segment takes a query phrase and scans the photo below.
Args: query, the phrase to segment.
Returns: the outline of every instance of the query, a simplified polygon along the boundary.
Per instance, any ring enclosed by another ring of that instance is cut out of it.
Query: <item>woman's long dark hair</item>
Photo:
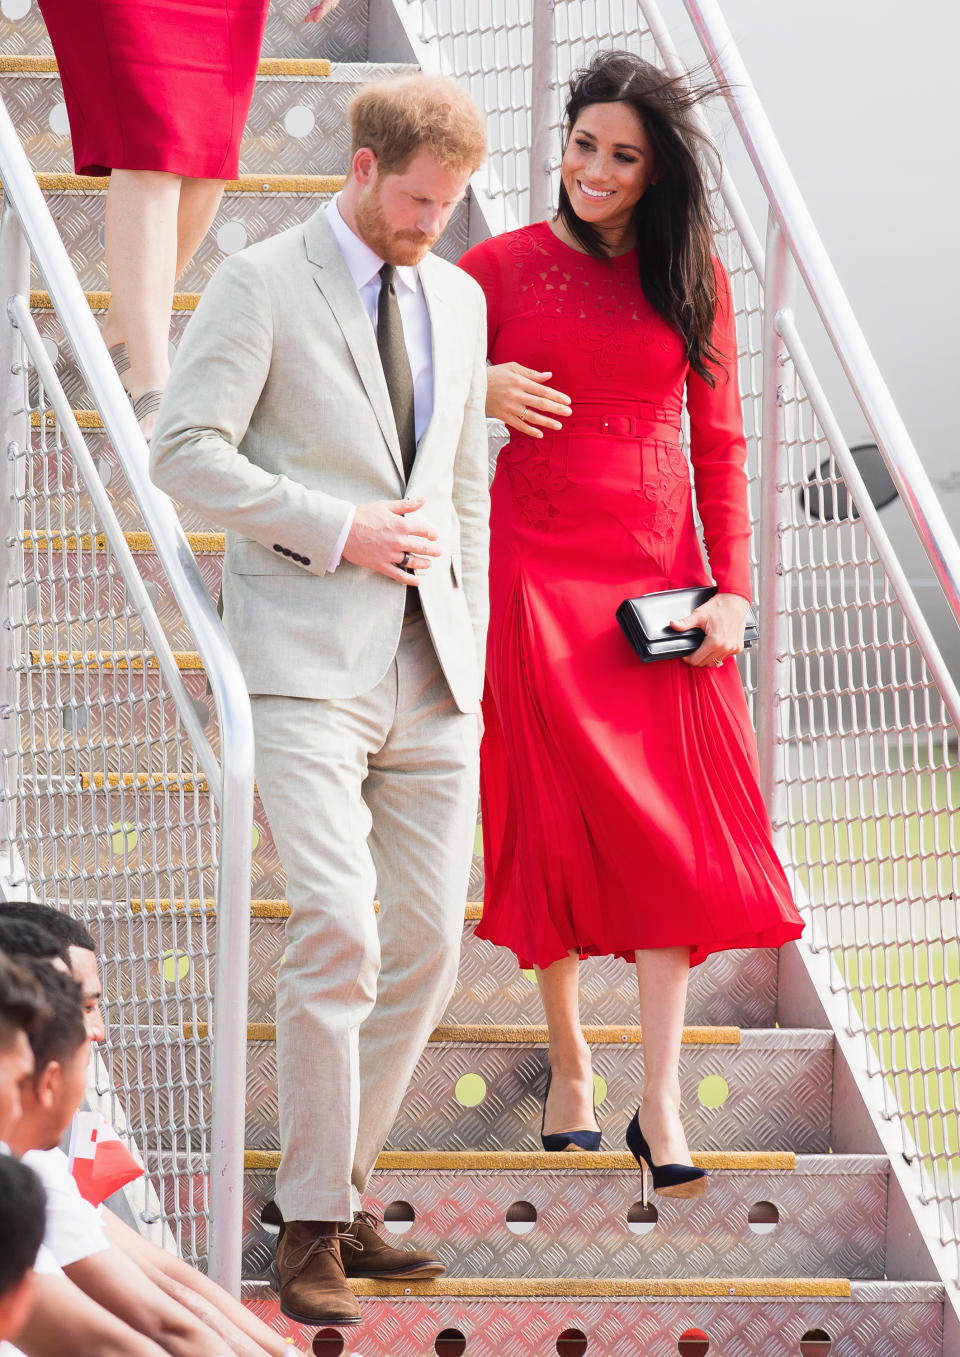
[[[598,54],[589,65],[572,76],[566,107],[565,145],[581,112],[591,104],[623,102],[634,109],[652,145],[658,181],[649,185],[634,209],[637,251],[644,292],[654,309],[682,335],[691,368],[712,386],[719,355],[712,341],[717,304],[716,280],[712,260],[713,219],[701,163],[704,152],[717,153],[691,117],[694,106],[723,89],[715,83],[694,85],[687,77],[673,77],[629,52],[615,51]],[[594,257],[608,256],[600,232],[577,216],[561,183],[557,213],[572,236]]]

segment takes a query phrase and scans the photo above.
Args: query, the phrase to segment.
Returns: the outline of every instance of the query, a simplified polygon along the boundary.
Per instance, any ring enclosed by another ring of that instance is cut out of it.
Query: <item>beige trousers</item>
[[[455,985],[477,804],[477,716],[456,709],[422,616],[405,621],[395,660],[374,690],[352,700],[252,696],[258,789],[286,872],[291,915],[277,989],[277,1049],[281,1164],[277,1178],[277,1202],[285,1220],[351,1220],[428,1036],[441,1017]]]

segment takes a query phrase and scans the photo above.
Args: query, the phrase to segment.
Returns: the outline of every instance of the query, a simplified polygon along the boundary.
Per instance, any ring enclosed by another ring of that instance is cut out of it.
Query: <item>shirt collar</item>
[[[358,291],[370,283],[378,274],[385,261],[360,237],[346,224],[339,210],[339,193],[328,203],[327,218]],[[419,287],[418,267],[399,265],[396,270],[396,278],[411,291],[416,292]]]

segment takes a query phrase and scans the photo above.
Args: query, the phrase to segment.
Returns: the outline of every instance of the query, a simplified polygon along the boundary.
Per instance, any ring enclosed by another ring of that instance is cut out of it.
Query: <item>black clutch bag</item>
[[[662,591],[623,601],[617,610],[616,617],[629,642],[641,660],[648,663],[667,658],[681,657],[696,652],[704,638],[704,632],[698,628],[677,632],[670,627],[671,620],[687,616],[717,593],[716,585]],[[748,650],[758,642],[758,626],[752,606],[748,609],[743,647]]]

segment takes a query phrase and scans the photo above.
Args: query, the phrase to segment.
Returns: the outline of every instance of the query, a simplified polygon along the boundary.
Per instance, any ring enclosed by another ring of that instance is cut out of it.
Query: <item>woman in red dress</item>
[[[102,331],[145,433],[150,434],[169,371],[169,323],[175,282],[190,262],[214,219],[226,181],[238,177],[240,143],[251,101],[269,0],[38,0],[58,61],[71,131],[76,173],[111,176],[105,212],[104,246],[112,296]],[[317,5],[307,18],[320,18],[324,8]]]
[[[680,1115],[678,1067],[689,967],[718,949],[777,946],[802,932],[759,794],[755,740],[736,663],[751,591],[744,435],[737,379],[735,322],[726,273],[711,253],[710,215],[690,110],[699,96],[629,53],[607,53],[572,80],[558,217],[483,242],[460,260],[487,294],[490,361],[488,411],[515,430],[499,457],[492,489],[491,600],[481,777],[486,887],[481,936],[515,951],[522,965],[535,966],[549,1030],[550,1075],[542,1125],[545,1148],[598,1148],[590,1054],[579,1023],[578,967],[585,956],[615,954],[637,965],[644,1060],[643,1100],[628,1130],[628,1144],[661,1191],[689,1197],[704,1191],[704,1174],[691,1166]],[[717,595],[677,625],[702,628],[706,639],[691,657],[641,665],[614,621],[623,598],[712,582]],[[711,565],[707,568],[695,528],[688,461],[680,447],[683,397],[690,420],[690,462]]]

